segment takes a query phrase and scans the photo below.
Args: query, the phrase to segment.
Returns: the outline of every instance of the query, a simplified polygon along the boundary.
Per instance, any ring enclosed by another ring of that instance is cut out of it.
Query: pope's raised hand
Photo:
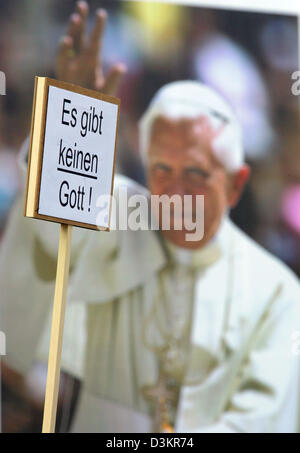
[[[104,76],[101,58],[101,49],[103,37],[103,33],[107,19],[107,15],[106,11],[101,9],[96,12],[95,22],[92,30],[90,36],[86,36],[86,27],[88,12],[88,4],[84,1],[79,1],[76,8],[76,12],[71,15],[66,36],[62,37],[57,57],[56,74],[58,79],[63,81],[73,83],[88,88],[100,91],[107,94],[115,94],[123,75],[126,71],[126,67],[121,63],[115,64],[110,70],[106,76]]]

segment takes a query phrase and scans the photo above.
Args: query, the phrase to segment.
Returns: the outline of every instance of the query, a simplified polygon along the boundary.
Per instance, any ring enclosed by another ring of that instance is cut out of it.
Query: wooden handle
[[[60,377],[61,357],[63,337],[67,290],[68,284],[70,259],[72,230],[72,226],[61,224],[57,266],[56,282],[52,320],[50,343],[49,351],[47,379],[44,410],[43,424],[42,433],[54,433],[55,429],[57,406],[59,386]]]

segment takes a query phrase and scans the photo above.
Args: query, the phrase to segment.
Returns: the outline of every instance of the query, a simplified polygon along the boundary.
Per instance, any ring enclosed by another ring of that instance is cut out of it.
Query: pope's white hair
[[[159,90],[154,97],[139,123],[140,150],[142,155],[143,161],[146,163],[153,122],[158,116],[162,116],[172,119],[194,119],[200,116],[205,116],[209,121],[214,131],[224,124],[222,131],[214,140],[212,144],[213,151],[219,160],[229,172],[234,172],[240,169],[244,162],[244,157],[241,128],[233,111],[227,102],[217,93],[211,88],[197,81],[178,81],[166,85]]]

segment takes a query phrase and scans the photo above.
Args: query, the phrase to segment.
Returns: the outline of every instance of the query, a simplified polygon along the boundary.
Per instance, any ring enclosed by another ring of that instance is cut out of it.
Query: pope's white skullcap
[[[171,119],[188,118],[196,118],[200,116],[204,116],[208,118],[214,130],[219,128],[223,123],[224,127],[222,131],[216,138],[213,143],[213,151],[220,161],[229,172],[237,171],[244,164],[244,158],[241,129],[236,117],[228,103],[217,93],[209,87],[197,81],[178,81],[166,85],[159,90],[154,97],[139,123],[140,133],[140,147],[143,159],[146,163],[151,130],[154,120],[159,116],[164,116]]]

